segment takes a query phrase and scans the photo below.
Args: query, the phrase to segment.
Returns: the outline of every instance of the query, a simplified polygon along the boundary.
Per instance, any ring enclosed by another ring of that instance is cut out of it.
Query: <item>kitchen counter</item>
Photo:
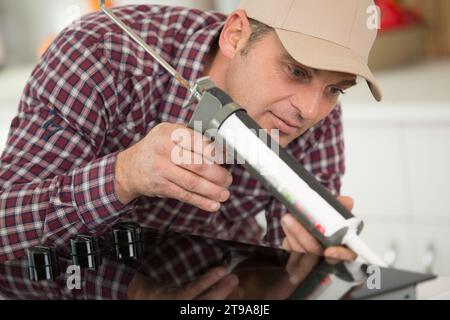
[[[441,277],[443,278],[438,278],[418,285],[417,290],[417,298],[420,300],[450,300],[450,277]]]
[[[77,248],[83,248],[82,243],[100,243],[89,257],[81,255],[82,251],[71,250],[69,245],[58,247],[58,254],[50,265],[52,272],[44,273],[36,255],[29,273],[29,260],[25,258],[0,264],[0,297],[7,299],[88,299],[98,299],[125,298],[131,275],[137,273],[146,278],[151,285],[148,289],[150,299],[164,300],[183,296],[188,284],[194,284],[206,273],[216,267],[223,266],[239,278],[239,285],[227,298],[249,300],[337,300],[382,299],[407,300],[445,297],[446,292],[450,292],[450,282],[438,279],[430,283],[435,276],[390,268],[380,268],[353,262],[329,261],[317,256],[285,251],[280,249],[235,242],[231,239],[217,239],[173,232],[162,233],[155,230],[141,228],[136,224],[124,223],[115,227],[116,234],[123,234],[112,241],[110,231],[96,241],[85,236],[78,238]],[[72,267],[73,262],[82,267],[79,276],[80,290],[72,290],[65,270]],[[70,256],[77,258],[71,261]]]

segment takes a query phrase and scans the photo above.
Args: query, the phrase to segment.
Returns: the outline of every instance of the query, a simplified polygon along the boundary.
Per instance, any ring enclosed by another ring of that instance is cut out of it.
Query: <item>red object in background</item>
[[[99,0],[89,0],[89,7],[91,11],[95,11],[100,10],[100,5]],[[113,5],[111,0],[106,0],[105,3],[106,7],[112,7]]]
[[[380,8],[381,12],[381,29],[383,30],[395,28],[404,25],[405,22],[403,18],[402,11],[400,7],[397,3],[392,0],[377,0],[376,3]]]
[[[402,7],[397,1],[393,0],[376,0],[376,4],[380,7],[381,13],[381,30],[384,31],[401,27],[412,24],[419,23],[422,21],[420,14],[417,11]]]

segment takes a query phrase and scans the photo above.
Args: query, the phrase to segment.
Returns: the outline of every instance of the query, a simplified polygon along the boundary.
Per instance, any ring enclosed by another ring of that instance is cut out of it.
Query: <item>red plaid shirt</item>
[[[40,244],[60,246],[68,244],[70,236],[81,233],[102,234],[120,219],[133,220],[146,227],[173,230],[249,242],[259,242],[261,231],[255,220],[255,215],[262,211],[266,214],[268,226],[265,240],[272,245],[279,246],[284,235],[278,221],[286,209],[238,164],[228,167],[234,178],[230,191],[231,197],[216,214],[209,214],[190,205],[171,199],[141,198],[126,206],[120,203],[114,189],[114,168],[117,154],[143,138],[156,125],[162,122],[187,123],[196,107],[182,108],[188,97],[188,92],[103,14],[98,12],[83,17],[79,23],[67,28],[61,33],[43,56],[34,70],[24,90],[17,115],[12,122],[6,147],[0,159],[0,262],[24,257],[27,248]],[[211,45],[217,38],[227,17],[221,14],[182,8],[155,6],[128,6],[115,9],[115,13],[136,31],[186,78],[193,82],[200,76]],[[340,105],[331,114],[288,146],[289,152],[332,192],[338,195],[344,170],[344,147]]]

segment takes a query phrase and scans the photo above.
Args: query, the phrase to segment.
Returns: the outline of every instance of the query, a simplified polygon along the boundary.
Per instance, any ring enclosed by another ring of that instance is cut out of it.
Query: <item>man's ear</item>
[[[221,52],[226,58],[231,59],[244,48],[247,41],[250,36],[251,32],[250,25],[248,18],[244,10],[236,10],[229,15],[227,19],[220,35],[219,42],[219,47]]]

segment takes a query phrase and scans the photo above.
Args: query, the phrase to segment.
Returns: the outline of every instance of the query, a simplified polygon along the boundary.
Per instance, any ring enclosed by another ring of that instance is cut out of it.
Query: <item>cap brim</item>
[[[361,57],[347,48],[325,40],[299,33],[280,29],[275,29],[277,34],[286,50],[295,60],[304,65],[315,69],[342,72],[357,75],[365,78],[374,97],[378,101],[382,101],[382,94],[379,86],[374,76],[367,65],[367,62]]]

